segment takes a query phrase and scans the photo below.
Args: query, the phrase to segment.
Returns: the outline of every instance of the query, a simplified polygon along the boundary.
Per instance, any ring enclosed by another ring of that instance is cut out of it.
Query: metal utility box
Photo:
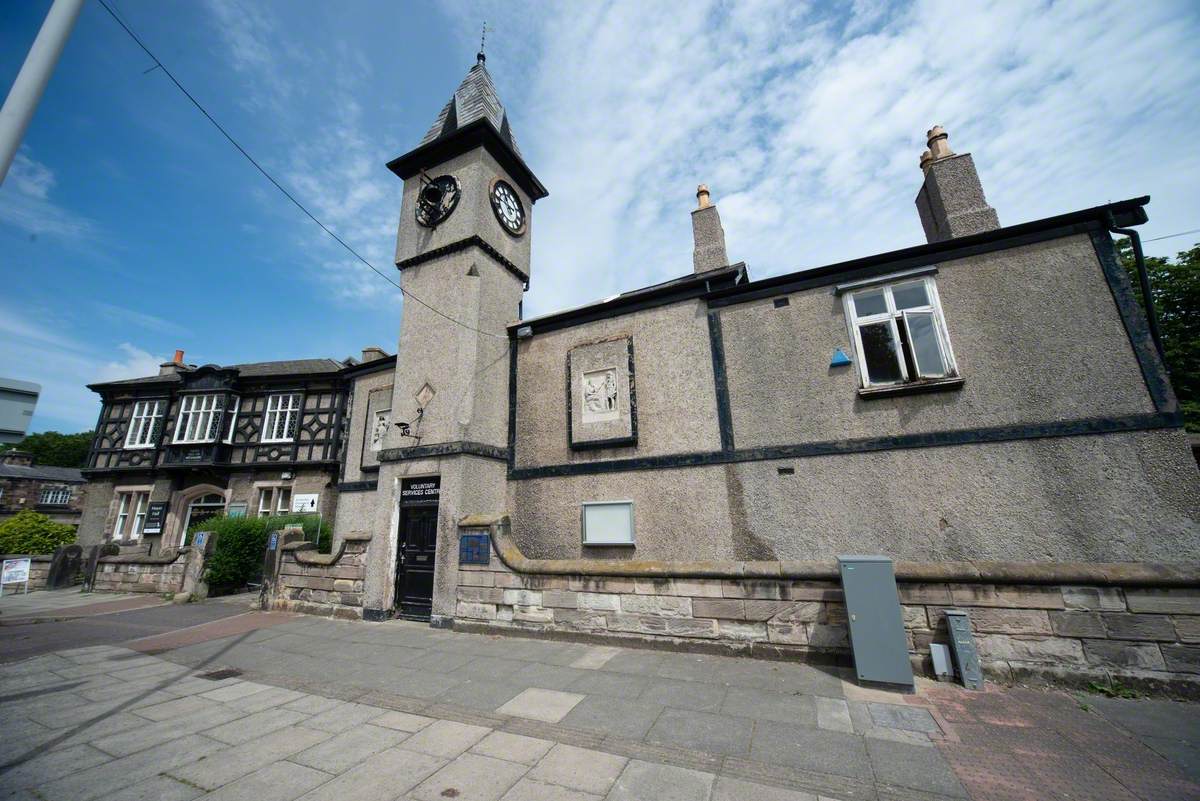
[[[982,688],[983,680],[980,661],[973,635],[968,613],[964,610],[946,609],[945,614],[951,642],[951,648],[960,679],[966,688],[976,690]]]
[[[839,556],[838,561],[848,617],[850,639],[857,676],[860,681],[900,685],[910,690],[915,686],[891,559],[883,556]]]

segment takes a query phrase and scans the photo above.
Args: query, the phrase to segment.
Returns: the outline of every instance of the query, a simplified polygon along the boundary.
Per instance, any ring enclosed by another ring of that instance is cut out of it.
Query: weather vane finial
[[[489,28],[485,20],[483,24],[481,32],[481,42],[479,51],[477,54],[477,64],[483,64],[486,60],[485,52],[486,34],[488,32]]]

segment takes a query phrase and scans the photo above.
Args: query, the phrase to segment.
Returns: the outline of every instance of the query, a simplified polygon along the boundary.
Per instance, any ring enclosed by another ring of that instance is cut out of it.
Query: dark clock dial
[[[453,175],[443,175],[432,179],[419,190],[415,213],[416,221],[421,225],[428,227],[435,227],[448,218],[454,210],[461,196],[460,184]]]
[[[514,189],[506,182],[499,179],[493,182],[490,197],[493,210],[500,224],[512,235],[519,235],[524,232],[526,224],[525,211],[519,197]]]

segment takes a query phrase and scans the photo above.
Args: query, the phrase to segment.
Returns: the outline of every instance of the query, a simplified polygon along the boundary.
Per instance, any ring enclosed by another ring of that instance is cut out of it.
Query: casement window
[[[113,539],[140,539],[143,530],[149,498],[149,493],[144,491],[134,491],[118,493],[118,512],[113,532]]]
[[[264,487],[259,490],[258,517],[266,517],[275,514],[286,514],[290,511],[291,497],[291,487]]]
[[[228,444],[232,443],[236,429],[240,407],[240,397],[234,396],[231,413],[228,415],[229,421],[223,441],[224,443]]]
[[[886,284],[879,284],[847,293],[844,298],[863,388],[891,386],[952,377],[956,375],[955,362],[933,278],[927,276]]]
[[[261,442],[291,442],[295,436],[300,412],[300,394],[296,393],[270,395],[267,399],[267,407],[264,419]]]
[[[133,412],[124,445],[125,449],[146,448],[151,448],[156,445],[159,437],[164,410],[165,402],[160,400],[137,401],[133,408]]]
[[[224,395],[217,394],[181,396],[179,413],[174,438],[174,443],[206,443],[216,441],[221,425],[225,400]]]
[[[46,487],[41,490],[39,499],[39,503],[43,505],[64,505],[68,504],[72,496],[72,491],[70,487]]]

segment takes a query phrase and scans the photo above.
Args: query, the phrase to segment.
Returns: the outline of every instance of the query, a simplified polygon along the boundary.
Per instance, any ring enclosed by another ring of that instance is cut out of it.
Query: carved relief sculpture
[[[375,417],[371,440],[371,450],[377,450],[381,447],[387,432],[390,422],[390,410],[386,409],[377,411]]]
[[[586,423],[613,420],[619,417],[617,398],[617,379],[615,367],[584,373],[582,377],[582,421]]]

